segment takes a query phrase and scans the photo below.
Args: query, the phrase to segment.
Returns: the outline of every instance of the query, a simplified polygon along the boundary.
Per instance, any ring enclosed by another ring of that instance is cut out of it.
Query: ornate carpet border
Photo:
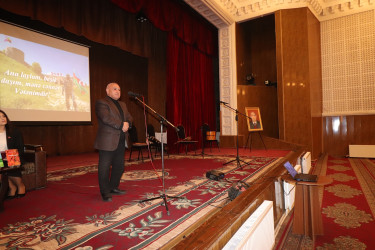
[[[230,185],[228,185],[224,190],[203,203],[188,213],[187,213],[155,234],[130,248],[129,249],[153,248],[160,247],[165,244],[173,238],[182,233],[188,227],[192,225],[192,220],[195,222],[212,211],[215,207],[210,206],[210,204],[221,199],[225,196]],[[114,224],[97,231],[87,234],[80,238],[66,245],[62,249],[69,249],[77,247],[98,235],[106,231],[108,231],[125,224],[133,220],[139,219],[146,214],[156,209],[160,208],[160,215],[164,220],[169,218],[163,215],[164,208],[160,207],[163,201],[158,201],[143,209],[139,207],[139,204],[135,204],[121,207],[120,210],[124,209],[133,211],[131,216],[126,216]],[[188,184],[184,184],[171,188],[167,191],[167,195],[176,196],[182,196],[212,181],[205,178],[197,178],[199,179],[190,180]],[[255,179],[262,173],[274,165],[279,159],[277,158],[268,158],[268,164],[263,167],[258,169],[245,178],[247,182]],[[219,169],[227,174],[242,170],[238,167],[230,164]],[[224,156],[214,156],[212,157],[205,157],[205,159],[213,159],[225,162],[229,158]],[[197,158],[195,157],[177,157],[178,159],[185,158]],[[115,211],[112,213],[117,213],[122,211]]]
[[[93,239],[103,233],[121,229],[115,229],[134,220],[140,220],[148,214],[162,222],[167,220],[163,214],[164,208],[160,206],[164,201],[154,202],[144,208],[136,201],[120,207],[109,214],[93,216],[87,223],[72,223],[74,220],[56,218],[56,216],[52,216],[48,218],[41,216],[37,218],[30,218],[30,222],[20,222],[19,226],[37,223],[41,226],[47,225],[56,224],[56,229],[61,230],[64,242],[59,242],[57,237],[42,241],[37,234],[33,235],[33,240],[29,242],[33,245],[33,249],[70,249],[75,248]],[[220,191],[207,200],[202,202],[200,205],[183,215],[151,236],[132,246],[132,248],[155,247],[159,247],[167,243],[176,236],[182,233],[191,225],[199,219],[205,216],[215,208],[210,204],[219,201],[225,196],[228,189],[231,184],[226,185],[220,184],[221,193]],[[235,164],[228,164],[218,170],[228,173],[237,174],[237,178],[244,175],[247,169],[253,168],[244,179],[248,182],[254,180],[265,171],[273,166],[277,162],[279,158],[270,157],[258,162],[255,160],[253,166],[245,166],[241,169]],[[167,190],[167,195],[181,196],[193,191],[196,189],[213,181],[207,179],[202,176],[171,188]],[[49,175],[49,181],[56,181],[96,171],[96,164],[90,166],[71,169],[64,171],[55,171]],[[211,156],[204,159],[215,159],[219,161],[224,161],[231,160],[232,157],[220,156]],[[188,158],[192,158],[196,159],[198,157],[175,156],[174,159]],[[247,160],[259,159],[262,157],[246,157]],[[17,242],[17,234],[11,234],[10,237],[14,237],[15,243]],[[51,231],[52,234],[56,232]]]

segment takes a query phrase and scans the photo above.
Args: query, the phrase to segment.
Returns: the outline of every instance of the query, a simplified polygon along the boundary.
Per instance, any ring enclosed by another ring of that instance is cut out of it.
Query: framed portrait
[[[263,127],[259,107],[245,107],[245,112],[248,117],[250,117],[251,118],[247,118],[248,130],[249,132],[256,131],[262,131],[263,129]]]

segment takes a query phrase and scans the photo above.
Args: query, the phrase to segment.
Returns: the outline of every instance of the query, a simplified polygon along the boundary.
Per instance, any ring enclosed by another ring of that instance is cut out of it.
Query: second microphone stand
[[[202,138],[202,144],[201,142],[202,146],[202,150],[200,155],[201,155],[203,159],[206,154],[207,156],[209,155],[204,152],[205,146],[205,136],[206,136],[204,132],[205,132],[204,126],[202,125],[200,129],[201,130]]]
[[[241,113],[236,109],[234,109],[225,103],[222,103],[224,106],[234,111],[236,115],[235,116],[237,129],[236,142],[236,146],[237,154],[235,159],[225,163],[222,165],[226,165],[229,164],[233,162],[237,162],[237,167],[243,168],[241,167],[244,166],[249,164],[251,164],[244,161],[239,158],[239,147],[238,130],[238,114],[241,114],[245,116],[245,117],[249,117]],[[243,165],[240,164],[243,163]]]
[[[172,124],[161,115],[159,114],[141,100],[139,98],[135,97],[135,99],[142,103],[145,106],[155,114],[159,119],[160,124],[161,128],[161,141],[160,139],[161,146],[161,150],[162,170],[162,194],[159,196],[143,200],[142,200],[138,203],[141,203],[158,199],[162,199],[164,203],[167,213],[167,215],[171,215],[170,214],[167,203],[167,198],[176,199],[180,199],[180,197],[166,195],[165,190],[165,178],[164,159],[164,151],[163,132],[163,127],[164,121],[178,131],[178,128]]]

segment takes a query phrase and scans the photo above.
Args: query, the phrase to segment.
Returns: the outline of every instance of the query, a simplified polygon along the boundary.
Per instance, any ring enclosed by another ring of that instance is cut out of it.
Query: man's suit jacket
[[[254,124],[251,120],[250,122],[250,128],[253,129],[260,129],[261,127],[260,121],[256,121],[256,124]]]
[[[131,127],[133,119],[128,111],[125,103],[118,101],[123,111],[124,115],[124,119],[122,119],[119,111],[117,107],[108,95],[106,98],[97,101],[95,106],[95,110],[98,121],[98,130],[94,146],[97,150],[115,151],[118,145],[121,132],[122,132],[123,122],[128,122]],[[127,139],[129,133],[125,132],[125,138]]]

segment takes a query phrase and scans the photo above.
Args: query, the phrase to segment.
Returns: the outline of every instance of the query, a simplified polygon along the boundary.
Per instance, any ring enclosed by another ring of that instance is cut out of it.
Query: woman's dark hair
[[[11,128],[11,123],[6,113],[2,110],[0,110],[1,113],[5,116],[7,120],[7,124],[5,126],[6,132],[10,132]]]

